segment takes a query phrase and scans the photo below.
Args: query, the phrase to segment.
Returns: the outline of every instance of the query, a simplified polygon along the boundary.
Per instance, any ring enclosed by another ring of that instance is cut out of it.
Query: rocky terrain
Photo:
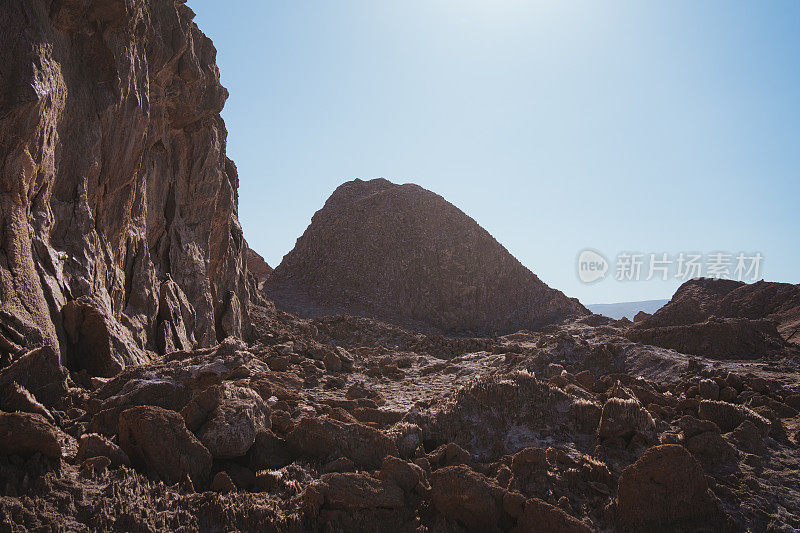
[[[379,181],[346,183],[333,195],[294,250],[274,273],[245,244],[236,217],[236,172],[226,156],[220,110],[226,93],[219,84],[212,45],[191,21],[192,13],[183,3],[169,0],[19,1],[0,11],[0,156],[2,160],[0,207],[0,531],[738,531],[794,531],[800,528],[800,376],[795,328],[800,302],[797,285],[688,281],[663,309],[630,322],[595,315],[538,281],[472,220],[436,195],[414,186]],[[281,308],[302,303],[301,317]],[[258,289],[266,283],[278,306]],[[322,264],[303,264],[322,254]]]
[[[548,287],[472,219],[438,195],[412,184],[396,185],[382,178],[368,181],[354,180],[341,185],[314,216],[310,225],[292,250],[275,269],[265,284],[266,294],[282,308],[306,317],[340,314],[366,316],[420,329],[449,333],[472,334],[510,333],[522,329],[534,329],[569,318],[589,314],[581,304]]]
[[[636,327],[627,335],[632,339],[689,353],[717,358],[749,359],[782,354],[785,350],[796,351],[800,345],[800,285],[762,281],[751,284],[728,280],[698,278],[683,284],[668,303],[651,316],[636,321]]]
[[[209,347],[230,335],[241,336],[249,298],[242,231],[237,218],[238,179],[235,164],[225,156],[226,129],[219,115],[228,93],[220,84],[213,43],[192,23],[193,13],[183,2],[137,0],[76,1],[10,0],[0,11],[0,176],[0,296],[0,353],[7,359],[26,349],[49,345],[61,362],[80,371],[83,350],[112,352],[102,364],[111,373],[131,363],[142,363],[173,348]]]

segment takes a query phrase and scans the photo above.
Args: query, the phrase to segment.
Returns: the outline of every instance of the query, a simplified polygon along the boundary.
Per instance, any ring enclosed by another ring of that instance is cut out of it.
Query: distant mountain
[[[662,298],[658,300],[652,300],[614,303],[608,304],[592,304],[586,306],[591,312],[615,319],[620,319],[624,317],[633,320],[635,315],[642,310],[651,315],[670,301]]]
[[[370,317],[412,327],[432,328],[449,333],[507,333],[525,329],[534,329],[589,313],[579,302],[546,285],[471,218],[437,194],[412,184],[398,185],[383,179],[369,181],[355,180],[341,185],[313,217],[311,224],[265,283],[265,291],[277,306],[305,317],[341,314]]]

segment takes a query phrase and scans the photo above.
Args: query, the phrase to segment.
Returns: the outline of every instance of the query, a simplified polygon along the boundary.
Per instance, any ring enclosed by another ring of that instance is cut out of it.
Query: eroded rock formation
[[[752,359],[781,355],[784,349],[800,346],[800,285],[760,281],[751,285],[732,280],[699,278],[682,284],[671,300],[654,314],[637,321],[628,335],[630,339],[680,351],[720,359]]]
[[[65,363],[82,364],[68,354],[77,345],[128,346],[120,354],[104,357],[103,375],[124,364],[148,359],[147,352],[212,345],[226,336],[241,334],[242,314],[247,312],[248,291],[242,233],[237,217],[237,171],[225,154],[226,129],[219,115],[228,93],[220,84],[214,47],[192,21],[193,13],[184,3],[169,0],[33,1],[10,0],[0,12],[0,173],[0,350],[7,357],[41,345],[50,345]],[[84,297],[92,297],[74,312],[67,306]],[[163,284],[174,282],[168,292],[186,297],[164,295]],[[192,319],[191,332],[184,332],[188,316]],[[103,331],[80,332],[98,325]]]
[[[279,306],[305,317],[340,313],[378,318],[392,322],[448,332],[505,333],[527,328],[533,329],[571,317],[589,314],[581,304],[548,287],[472,219],[440,196],[413,184],[397,185],[383,179],[369,181],[355,180],[341,185],[314,216],[310,225],[292,250],[270,276],[265,285],[266,294]]]

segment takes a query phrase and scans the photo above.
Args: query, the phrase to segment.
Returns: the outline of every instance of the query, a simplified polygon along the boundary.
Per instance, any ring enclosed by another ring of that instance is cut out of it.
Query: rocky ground
[[[429,336],[368,319],[342,316],[303,320],[266,305],[251,308],[254,326],[247,342],[230,338],[213,348],[174,352],[148,364],[127,368],[113,378],[99,378],[54,366],[41,348],[21,356],[0,371],[3,388],[0,449],[0,530],[202,530],[463,531],[718,530],[789,531],[800,527],[800,447],[800,375],[792,349],[765,361],[713,360],[627,340],[630,323],[592,316],[536,332],[522,332],[494,339]]]
[[[227,155],[221,110],[228,93],[220,84],[214,46],[193,22],[194,14],[183,0],[12,0],[0,9],[0,404],[0,531],[574,531],[667,530],[794,531],[800,528],[800,372],[800,287],[786,284],[691,281],[661,311],[633,322],[602,318],[541,282],[472,219],[431,191],[381,180],[348,182],[337,190],[275,272],[247,246],[237,215],[238,172]],[[277,310],[264,293],[301,317]]]

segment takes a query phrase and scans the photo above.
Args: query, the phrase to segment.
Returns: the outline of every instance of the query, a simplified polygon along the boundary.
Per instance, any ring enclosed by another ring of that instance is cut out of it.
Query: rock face
[[[686,449],[678,445],[667,444],[651,448],[638,460],[622,472],[618,484],[618,508],[621,521],[629,526],[640,526],[650,523],[663,527],[682,520],[700,517],[712,517],[715,509],[709,500],[707,493],[707,482],[702,468]]]
[[[265,290],[278,306],[307,317],[339,313],[372,317],[400,324],[433,328],[447,332],[509,332],[527,328],[532,329],[570,317],[589,314],[582,305],[545,285],[472,219],[438,195],[412,184],[397,185],[383,179],[367,181],[355,180],[341,185],[314,216],[310,225],[265,284]]]
[[[471,531],[487,530],[498,525],[503,517],[503,489],[484,476],[471,470],[465,466],[450,466],[438,470],[433,473],[430,480],[432,501],[438,511],[459,521]]]
[[[800,344],[800,285],[760,281],[752,284],[729,280],[698,278],[682,284],[669,303],[651,316],[637,322],[627,337],[633,340],[673,349],[683,352],[720,359],[755,359],[782,352],[785,343]]]
[[[237,216],[237,171],[225,154],[226,129],[219,115],[228,93],[220,84],[213,46],[192,21],[193,13],[185,4],[169,0],[13,1],[3,4],[0,23],[0,177],[0,353],[49,344],[65,362],[65,348],[75,344],[63,325],[62,308],[86,295],[93,297],[92,317],[101,337],[127,337],[136,360],[148,350],[157,350],[158,315],[173,315],[160,307],[169,299],[160,298],[162,284],[169,276],[183,292],[194,316],[193,331],[197,345],[207,346],[228,335],[240,334],[241,316],[248,300],[244,242]],[[111,369],[128,360],[109,362]]]
[[[247,246],[246,253],[246,258],[248,270],[255,279],[257,287],[261,287],[273,270],[267,263],[262,256]]]
[[[59,459],[61,455],[61,448],[57,437],[55,428],[41,415],[28,413],[8,413],[0,412],[0,455],[16,455],[29,456],[38,452],[52,459]]]
[[[120,414],[119,425],[120,447],[134,463],[154,476],[160,478],[169,483],[182,482],[188,473],[194,483],[203,483],[210,473],[212,462],[211,453],[187,430],[182,418],[175,412],[152,406],[143,406],[129,409]]]

